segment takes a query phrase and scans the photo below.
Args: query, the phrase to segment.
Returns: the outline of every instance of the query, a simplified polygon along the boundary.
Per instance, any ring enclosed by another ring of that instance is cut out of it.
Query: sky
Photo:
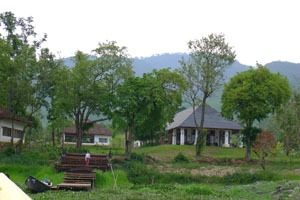
[[[172,0],[73,0],[0,0],[0,12],[12,11],[17,17],[33,17],[36,32],[41,36],[47,32],[48,38],[44,46],[60,57],[66,57],[73,56],[78,49],[88,54],[99,45],[97,43],[114,40],[121,46],[126,46],[131,57],[147,57],[153,55],[165,53],[188,52],[187,42],[191,40],[200,39],[212,33],[223,33],[228,43],[232,46],[236,53],[236,59],[241,63],[254,66],[257,62],[264,64],[274,61],[287,61],[300,63],[300,11],[300,1],[294,0]]]

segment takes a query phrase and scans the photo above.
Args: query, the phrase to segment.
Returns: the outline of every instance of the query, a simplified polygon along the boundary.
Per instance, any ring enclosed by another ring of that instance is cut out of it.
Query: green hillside
[[[166,54],[154,55],[150,57],[137,58],[133,58],[133,63],[134,69],[136,76],[142,76],[143,73],[151,72],[154,69],[159,69],[168,68],[175,69],[180,67],[179,61],[183,58],[186,59],[188,58],[188,54],[184,53],[173,53],[175,54],[164,53]],[[296,80],[299,79],[300,81],[300,64],[295,63],[278,61],[275,61],[264,65],[268,68],[274,73],[279,73],[288,78],[293,88],[297,86]],[[248,70],[250,66],[242,64],[236,60],[231,66],[229,66],[225,72],[225,82],[228,82],[230,78],[234,76],[236,73]],[[223,89],[221,88],[215,92],[208,100],[208,102],[211,106],[220,111],[221,105],[220,101]],[[74,64],[71,57],[64,59],[65,64],[70,67],[74,67]],[[185,106],[187,107],[189,106],[186,102]]]

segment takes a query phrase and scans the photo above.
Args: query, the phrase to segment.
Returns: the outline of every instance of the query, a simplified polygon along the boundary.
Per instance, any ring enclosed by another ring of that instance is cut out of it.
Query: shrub
[[[158,142],[152,142],[148,143],[143,143],[141,147],[145,148],[143,147],[149,147],[158,146],[161,144]]]
[[[271,133],[270,131],[263,131],[263,132],[259,134],[255,141],[254,146],[253,152],[257,155],[260,160],[260,164],[263,169],[264,171],[265,169],[265,159],[269,154],[273,152],[273,151],[276,146],[276,142],[275,138]]]
[[[223,184],[229,185],[234,184],[246,184],[253,183],[257,181],[273,181],[280,180],[281,177],[274,173],[269,171],[261,171],[253,174],[247,173],[235,173],[231,175],[225,175],[223,178]]]
[[[127,169],[128,173],[128,180],[133,183],[136,184],[148,184],[152,183],[154,178],[157,173],[154,168],[147,168],[143,163],[137,162],[131,162]]]
[[[14,148],[10,145],[5,149],[4,154],[7,156],[12,156],[10,155],[14,154]]]
[[[178,154],[173,160],[175,163],[188,163],[189,161],[189,159],[180,152]]]
[[[130,157],[126,160],[130,161],[133,161],[144,162],[144,156],[136,153],[132,153],[128,156]]]
[[[112,159],[112,164],[123,165],[125,162],[122,160],[117,158],[113,158],[115,159]]]

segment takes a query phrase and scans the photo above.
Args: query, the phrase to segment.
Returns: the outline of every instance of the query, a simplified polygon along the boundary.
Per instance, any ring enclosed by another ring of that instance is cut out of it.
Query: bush
[[[177,156],[173,159],[173,162],[178,163],[188,163],[189,161],[189,159],[180,152],[179,152]]]
[[[148,184],[152,183],[156,174],[159,174],[152,168],[147,168],[143,163],[137,162],[131,162],[127,169],[128,173],[128,180],[133,183],[136,184]]]
[[[152,142],[148,143],[143,143],[141,147],[145,148],[143,147],[149,147],[158,146],[161,144],[158,142]]]
[[[14,148],[10,145],[5,149],[4,153],[6,156],[10,156],[14,154]]]
[[[234,184],[246,184],[253,183],[257,181],[274,181],[279,180],[282,178],[276,174],[272,172],[266,171],[261,171],[253,174],[247,173],[235,173],[231,175],[225,175],[223,178],[223,184],[229,185]]]
[[[148,168],[144,165],[139,162],[131,167],[128,171],[128,177],[129,181],[135,184],[148,184],[152,183],[159,184],[189,184],[193,183],[216,184],[232,185],[241,184],[248,184],[253,183],[259,181],[275,181],[280,180],[283,178],[272,172],[264,171],[258,172],[254,174],[246,173],[235,173],[231,175],[229,174],[222,177],[218,176],[194,176],[189,174],[169,173],[160,173],[154,169]],[[206,193],[202,189],[201,192]]]
[[[130,157],[126,160],[130,161],[133,161],[144,162],[144,156],[136,153],[132,153],[128,156]]]

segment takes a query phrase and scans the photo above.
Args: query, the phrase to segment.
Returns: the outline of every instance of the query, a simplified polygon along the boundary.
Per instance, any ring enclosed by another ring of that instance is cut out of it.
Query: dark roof
[[[223,118],[218,111],[214,109],[207,104],[206,105],[205,113],[204,128],[209,129],[221,129],[238,130],[242,130],[243,128],[241,125],[233,121],[228,120]],[[188,128],[196,128],[194,120],[193,109],[192,107],[191,107],[176,114],[172,123],[168,124],[167,130],[170,130],[179,127]],[[200,126],[200,122],[202,110],[201,105],[196,108],[195,112],[197,121]]]
[[[93,127],[88,130],[88,134],[93,135],[97,135],[112,136],[112,132],[109,130],[105,128],[98,124],[94,123]],[[63,133],[76,134],[76,130],[75,125],[73,125],[69,127],[62,131]]]
[[[13,116],[13,113],[7,110],[2,107],[0,107],[0,119],[6,119],[11,120]],[[15,121],[18,121],[26,123],[30,125],[32,125],[32,122],[29,121],[17,115],[15,115],[14,118]]]

